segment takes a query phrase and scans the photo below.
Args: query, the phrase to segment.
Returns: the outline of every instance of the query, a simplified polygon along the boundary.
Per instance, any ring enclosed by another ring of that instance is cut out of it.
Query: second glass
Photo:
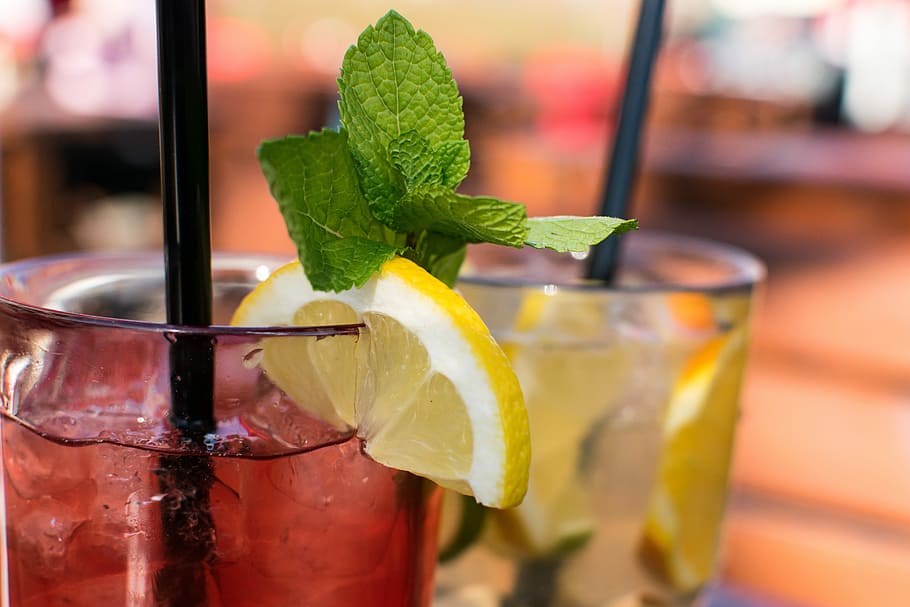
[[[314,607],[427,607],[435,563],[439,492],[429,481],[381,466],[367,457],[354,433],[336,430],[309,416],[271,381],[256,363],[261,341],[275,337],[304,343],[298,350],[318,355],[319,348],[351,344],[363,338],[363,326],[316,328],[192,328],[163,325],[163,262],[159,255],[68,257],[20,262],[0,267],[0,451],[2,455],[0,550],[0,602],[11,607],[167,606],[268,607],[303,605]],[[169,356],[174,342],[188,337],[212,344],[215,362],[214,403],[217,429],[198,444],[184,439],[168,422],[171,403]],[[225,324],[243,296],[267,275],[279,260],[234,255],[214,259],[215,322]]]
[[[623,252],[616,280],[609,286],[583,280],[586,262],[578,256],[533,250],[475,249],[458,288],[481,315],[510,358],[527,397],[532,443],[531,481],[525,503],[510,511],[486,511],[480,540],[439,570],[438,607],[637,607],[691,605],[712,576],[720,535],[747,343],[748,321],[755,287],[764,277],[763,265],[747,253],[731,247],[679,236],[632,233],[623,236]],[[463,500],[446,500],[446,529],[473,517]]]

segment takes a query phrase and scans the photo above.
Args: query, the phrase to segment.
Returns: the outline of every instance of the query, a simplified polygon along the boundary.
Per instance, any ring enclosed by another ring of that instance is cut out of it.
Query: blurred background
[[[850,607],[910,606],[910,346],[910,111],[910,3],[902,0],[670,0],[665,46],[659,61],[632,214],[647,228],[671,229],[743,246],[766,260],[770,275],[757,313],[733,478],[733,494],[719,588],[711,606]],[[156,110],[154,1],[145,0],[0,0],[0,254],[6,259],[82,249],[157,247],[161,240]],[[638,5],[628,0],[397,0],[394,6],[416,25],[431,32],[461,85],[474,163],[462,191],[524,201],[532,214],[594,213],[622,82],[624,59]],[[253,155],[261,139],[318,128],[336,121],[334,77],[348,43],[389,8],[387,1],[213,0],[208,1],[213,238],[216,248],[294,252]]]

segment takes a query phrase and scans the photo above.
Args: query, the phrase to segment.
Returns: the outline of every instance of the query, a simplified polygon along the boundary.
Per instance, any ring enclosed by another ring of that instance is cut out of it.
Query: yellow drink
[[[753,289],[764,269],[745,253],[692,240],[636,234],[628,236],[627,267],[614,286],[584,284],[576,278],[584,263],[570,257],[524,251],[513,262],[479,263],[476,277],[464,279],[459,288],[488,324],[510,358],[526,395],[531,432],[532,454],[529,492],[522,505],[510,511],[487,511],[480,541],[440,570],[438,604],[568,606],[689,605],[711,578],[719,540],[747,341],[747,326]]]

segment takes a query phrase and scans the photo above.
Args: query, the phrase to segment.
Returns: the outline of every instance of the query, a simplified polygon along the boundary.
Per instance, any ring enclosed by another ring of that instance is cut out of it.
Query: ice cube
[[[30,504],[29,512],[22,517],[14,529],[16,544],[16,552],[21,555],[20,559],[35,568],[30,572],[46,578],[61,571],[64,567],[71,538],[75,530],[86,521],[76,510],[61,502],[48,497],[44,497]]]
[[[3,431],[4,470],[14,491],[23,498],[32,499],[44,496],[59,496],[81,485],[90,485],[86,459],[89,454],[81,449],[67,448],[48,440],[8,419],[4,418],[1,422]]]

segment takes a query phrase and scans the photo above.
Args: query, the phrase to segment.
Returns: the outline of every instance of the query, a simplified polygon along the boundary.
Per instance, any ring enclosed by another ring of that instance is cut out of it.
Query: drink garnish
[[[527,490],[530,447],[527,413],[518,381],[505,354],[474,310],[452,288],[470,242],[579,252],[613,234],[637,228],[636,221],[604,217],[529,217],[523,204],[456,192],[470,169],[470,147],[464,136],[462,101],[451,72],[429,36],[392,10],[363,32],[345,56],[338,81],[341,127],[265,141],[258,150],[261,166],[298,250],[299,261],[277,270],[243,301],[232,322],[249,325],[298,325],[363,323],[367,328],[353,349],[349,341],[270,338],[263,341],[261,364],[271,380],[308,412],[334,426],[355,429],[369,455],[382,464],[427,477],[441,485],[474,497],[481,504],[502,508],[518,505]]]
[[[309,413],[340,428],[355,428],[367,454],[388,467],[410,471],[497,508],[519,504],[527,489],[530,451],[527,414],[518,381],[505,355],[474,310],[455,292],[408,259],[397,257],[389,261],[362,287],[339,292],[314,290],[296,261],[276,270],[242,301],[231,322],[242,325],[314,325],[364,322],[368,330],[357,341],[328,339],[316,340],[287,337],[266,338],[261,343],[261,366],[272,381]]]
[[[605,217],[528,217],[524,205],[486,196],[468,196],[457,192],[470,167],[470,147],[465,138],[461,95],[442,54],[437,51],[429,35],[413,26],[397,12],[391,10],[374,25],[367,28],[344,56],[338,83],[341,128],[264,141],[257,154],[273,195],[279,205],[305,271],[314,289],[338,291],[361,286],[387,261],[398,255],[409,258],[451,287],[464,258],[467,243],[491,243],[513,247],[528,246],[580,252],[613,234],[637,228],[636,220]]]

